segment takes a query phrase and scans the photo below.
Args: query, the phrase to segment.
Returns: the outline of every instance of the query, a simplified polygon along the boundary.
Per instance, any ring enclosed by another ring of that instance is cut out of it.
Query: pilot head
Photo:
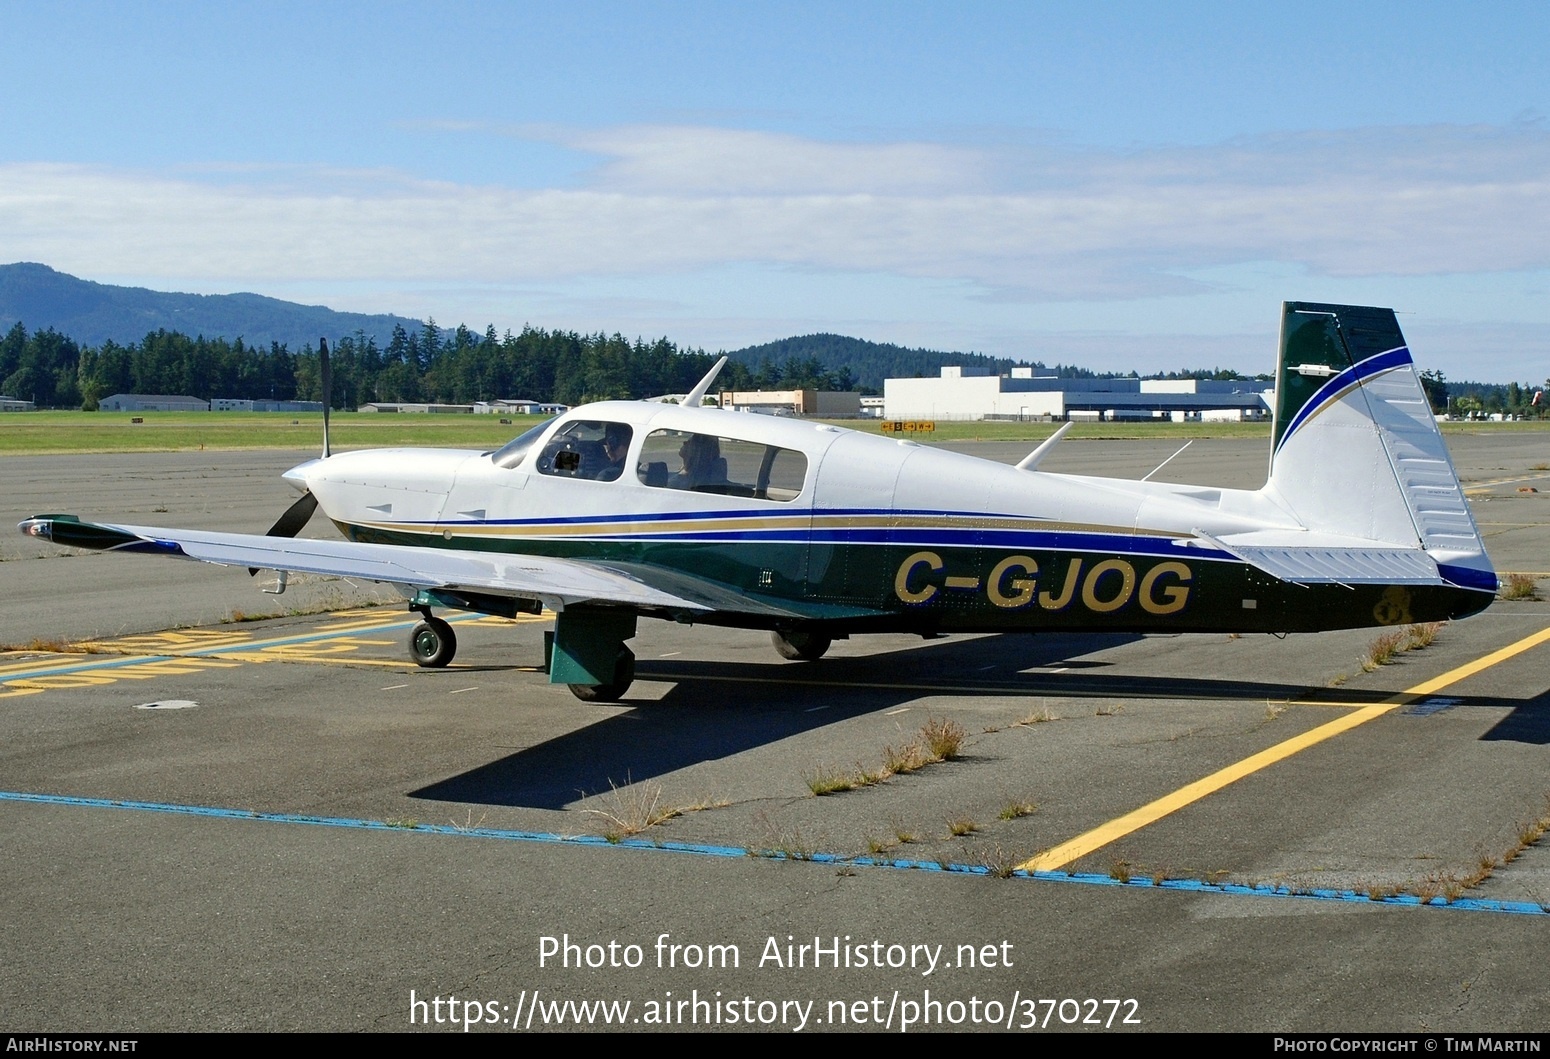
[[[696,475],[707,473],[720,457],[718,440],[714,436],[694,434],[688,437],[680,447],[679,454],[683,462],[685,473]]]
[[[621,424],[610,424],[606,430],[604,438],[604,447],[609,463],[621,463],[625,458],[630,438],[630,430]]]

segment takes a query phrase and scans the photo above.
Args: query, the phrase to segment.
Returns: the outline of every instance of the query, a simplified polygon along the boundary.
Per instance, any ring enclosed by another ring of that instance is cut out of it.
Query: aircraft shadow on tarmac
[[[1512,707],[1512,711],[1480,738],[1486,741],[1509,741],[1540,745],[1550,744],[1550,689],[1529,700],[1468,699],[1467,704],[1473,706],[1491,705]]]
[[[658,701],[623,702],[632,709],[412,792],[412,797],[465,803],[560,809],[588,796],[707,761],[719,759],[847,719],[909,703],[934,693],[970,698],[1027,696],[1270,701],[1309,697],[1307,686],[1255,681],[1103,674],[1104,661],[1066,662],[1071,656],[1089,654],[1140,639],[1131,634],[1012,634],[940,641],[862,657],[833,657],[810,664],[639,661],[636,680],[678,682]],[[1040,672],[1038,667],[1078,670],[1070,673]]]

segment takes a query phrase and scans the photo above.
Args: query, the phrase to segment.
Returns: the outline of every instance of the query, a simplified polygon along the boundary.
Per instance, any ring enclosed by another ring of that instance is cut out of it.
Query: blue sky
[[[821,330],[885,341],[1142,371],[1218,364],[1252,372],[1269,368],[1282,298],[1393,305],[1420,363],[1461,379],[1540,381],[1550,374],[1550,6],[1541,3],[859,4],[48,4],[7,2],[4,88],[0,88],[0,261],[33,260],[94,280],[209,293],[247,290],[354,311],[393,311],[454,324],[620,331],[718,350]]]

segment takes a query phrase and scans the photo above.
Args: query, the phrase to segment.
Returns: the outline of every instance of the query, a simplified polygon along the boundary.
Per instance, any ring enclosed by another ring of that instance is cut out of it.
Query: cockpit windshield
[[[531,428],[489,455],[496,466],[511,469],[522,461],[528,451],[539,438],[554,422],[556,417],[551,417]]]

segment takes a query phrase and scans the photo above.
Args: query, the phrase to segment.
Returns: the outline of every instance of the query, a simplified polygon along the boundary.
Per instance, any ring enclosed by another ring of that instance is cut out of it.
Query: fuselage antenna
[[[698,407],[701,403],[710,386],[729,358],[722,356],[699,383],[684,397],[680,404],[686,407]]]
[[[1028,471],[1035,470],[1039,462],[1043,460],[1075,423],[1069,420],[1060,427],[1048,438],[1016,465],[1018,469]]]

